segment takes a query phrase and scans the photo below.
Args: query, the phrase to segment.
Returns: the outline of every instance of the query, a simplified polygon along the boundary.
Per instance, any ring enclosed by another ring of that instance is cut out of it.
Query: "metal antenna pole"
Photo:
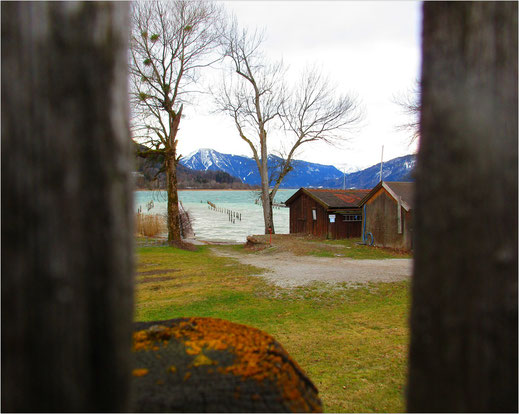
[[[382,145],[381,159],[380,172],[380,181],[382,181],[383,164],[383,155],[384,145]]]

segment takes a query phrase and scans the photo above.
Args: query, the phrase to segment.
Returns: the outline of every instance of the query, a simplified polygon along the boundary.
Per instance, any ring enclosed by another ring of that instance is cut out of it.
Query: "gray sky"
[[[360,100],[364,109],[364,119],[357,130],[344,135],[350,140],[339,149],[322,144],[314,144],[302,149],[295,158],[348,169],[363,168],[380,162],[382,144],[385,160],[415,152],[417,144],[409,146],[410,133],[398,131],[397,126],[406,122],[407,117],[399,106],[393,102],[395,96],[407,92],[420,75],[420,58],[421,3],[414,1],[362,1],[230,1],[225,3],[229,11],[235,14],[241,26],[265,29],[264,53],[273,59],[282,58],[290,67],[290,73],[295,75],[306,66],[316,64],[336,84],[338,92],[355,94]],[[179,149],[183,156],[200,148],[211,148],[220,152],[250,156],[250,149],[239,137],[231,121],[223,115],[213,115],[209,113],[210,104],[204,104],[202,99],[196,107],[186,108],[179,135]]]

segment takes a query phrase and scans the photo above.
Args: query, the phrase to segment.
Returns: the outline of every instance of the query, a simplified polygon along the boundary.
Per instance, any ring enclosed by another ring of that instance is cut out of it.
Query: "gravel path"
[[[305,256],[296,256],[289,253],[280,253],[269,255],[249,255],[235,254],[214,249],[214,253],[218,255],[237,259],[242,263],[270,270],[261,276],[281,287],[292,287],[301,286],[316,281],[335,283],[343,282],[355,284],[373,282],[394,282],[409,279],[412,271],[412,259],[357,260],[345,258],[336,258]]]

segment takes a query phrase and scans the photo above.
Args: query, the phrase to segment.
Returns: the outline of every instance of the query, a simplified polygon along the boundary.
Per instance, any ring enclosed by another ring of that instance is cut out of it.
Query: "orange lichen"
[[[132,375],[136,377],[141,377],[147,375],[149,372],[149,370],[144,368],[139,368],[141,369],[135,369],[132,371]]]
[[[172,367],[171,365],[168,370],[170,373],[174,373],[178,370],[177,369],[176,367],[172,365]]]
[[[302,371],[277,342],[269,335],[257,329],[223,320],[211,318],[192,318],[171,324],[170,326],[158,325],[133,333],[133,350],[138,351],[157,350],[159,345],[166,346],[171,341],[184,344],[186,354],[196,356],[190,366],[197,367],[207,365],[216,365],[216,363],[205,355],[205,350],[231,352],[235,357],[232,364],[216,368],[220,373],[226,375],[232,375],[261,382],[268,380],[274,383],[281,390],[283,397],[290,405],[292,410],[309,412],[319,410],[320,406],[307,403],[302,394],[305,386],[298,374]],[[192,375],[188,372],[184,375],[184,382]]]
[[[217,363],[203,354],[199,354],[195,359],[192,364],[192,366],[196,366],[194,367],[205,365],[213,365]]]
[[[147,329],[138,331],[133,333],[133,347],[134,351],[151,350],[155,350],[155,351],[159,349],[158,345],[160,342],[163,346],[167,346],[169,340],[173,335],[173,328],[162,325],[155,325]]]

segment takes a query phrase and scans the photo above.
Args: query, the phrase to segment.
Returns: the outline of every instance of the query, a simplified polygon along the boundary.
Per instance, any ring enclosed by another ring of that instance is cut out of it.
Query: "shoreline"
[[[178,192],[185,191],[242,191],[253,192],[262,191],[259,189],[179,189],[177,190]],[[134,192],[147,191],[147,192],[154,191],[167,191],[164,189],[165,190],[147,189],[135,189]],[[288,190],[298,190],[295,188],[282,188],[284,189],[280,189],[277,191]]]

